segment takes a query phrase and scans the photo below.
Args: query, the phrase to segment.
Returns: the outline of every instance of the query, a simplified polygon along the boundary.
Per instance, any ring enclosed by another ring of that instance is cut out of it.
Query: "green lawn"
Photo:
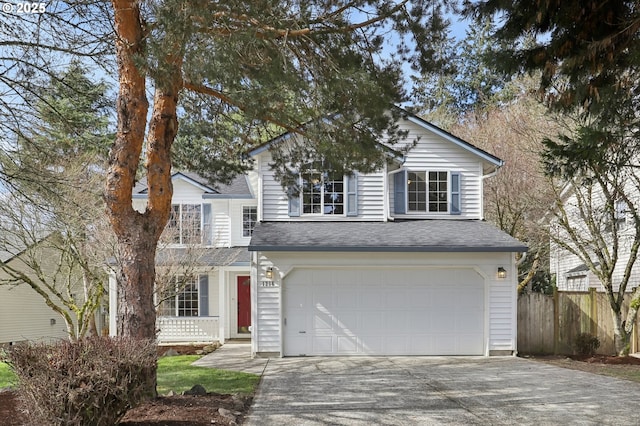
[[[193,366],[189,365],[201,357],[196,355],[182,355],[184,356],[163,357],[158,360],[157,389],[159,395],[165,394],[171,390],[179,394],[197,384],[201,385],[209,392],[214,392],[224,394],[242,393],[249,394],[253,392],[259,381],[259,376],[253,374]]]
[[[158,359],[157,390],[160,395],[165,394],[172,390],[176,393],[180,393],[199,383],[209,392],[215,392],[223,394],[241,393],[248,394],[253,392],[259,381],[258,375],[201,367],[189,366],[200,356],[185,356],[165,357]],[[15,385],[15,376],[6,363],[0,362],[0,388],[8,387]]]

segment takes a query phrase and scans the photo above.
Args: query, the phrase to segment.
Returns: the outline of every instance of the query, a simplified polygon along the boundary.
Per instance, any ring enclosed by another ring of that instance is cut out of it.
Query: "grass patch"
[[[598,371],[593,371],[599,374],[617,378],[622,379],[628,380],[640,383],[640,369],[636,366],[604,366]]]
[[[224,394],[231,394],[235,393],[250,394],[254,392],[259,380],[259,376],[253,374],[193,366],[189,365],[201,357],[197,355],[182,355],[184,356],[163,357],[158,360],[157,387],[158,394],[165,394],[172,390],[179,394],[197,384],[201,385],[209,392],[214,392]]]
[[[3,362],[0,362],[0,389],[8,387],[14,387],[17,381],[17,378],[7,363]]]
[[[158,359],[157,388],[159,394],[165,394],[172,390],[178,394],[199,383],[209,392],[215,392],[223,394],[231,394],[235,393],[250,394],[254,392],[259,380],[259,376],[253,374],[193,366],[189,365],[201,357],[196,355],[186,355],[182,356],[166,357]],[[7,363],[0,362],[0,388],[13,387],[17,384],[17,379]]]

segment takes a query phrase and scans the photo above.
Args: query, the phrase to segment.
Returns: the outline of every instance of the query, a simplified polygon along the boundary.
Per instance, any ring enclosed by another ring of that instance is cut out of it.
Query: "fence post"
[[[597,337],[598,327],[597,296],[595,287],[591,287],[589,290],[590,310],[590,334],[595,337]]]
[[[558,354],[559,344],[559,297],[557,287],[554,287],[553,294],[553,324],[554,346],[554,354]]]

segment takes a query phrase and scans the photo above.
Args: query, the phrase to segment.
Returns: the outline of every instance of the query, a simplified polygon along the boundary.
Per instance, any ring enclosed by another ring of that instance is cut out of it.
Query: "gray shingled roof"
[[[590,270],[588,266],[587,265],[583,263],[576,267],[571,269],[566,272],[567,276],[569,274],[584,272],[588,272]],[[599,262],[598,262],[594,264],[597,266],[599,266]]]
[[[256,224],[248,251],[343,251],[366,252],[520,252],[528,250],[526,245],[486,222],[469,220],[408,220],[404,221],[384,222],[266,222]]]
[[[220,183],[212,184],[205,178],[196,173],[190,172],[175,172],[171,176],[181,175],[206,188],[205,190],[205,194],[235,196],[251,196],[251,192],[247,180],[246,175],[242,174],[238,175],[228,184],[222,184]],[[145,177],[139,180],[134,187],[133,194],[147,194],[147,181]]]
[[[204,249],[192,248],[168,248],[157,251],[156,258],[156,264],[160,266],[167,263],[173,264],[181,262],[191,262],[198,266],[218,266],[239,265],[249,264],[250,260],[250,255],[246,247],[234,247],[230,248],[208,248]]]

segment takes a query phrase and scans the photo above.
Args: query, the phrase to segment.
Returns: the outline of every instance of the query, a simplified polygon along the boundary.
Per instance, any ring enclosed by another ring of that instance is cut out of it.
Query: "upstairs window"
[[[624,200],[618,200],[615,204],[615,218],[616,226],[618,230],[624,230],[626,227],[626,218],[628,207]]]
[[[170,218],[165,231],[168,242],[178,244],[201,244],[202,240],[202,206],[199,204],[173,204],[171,208]]]
[[[243,237],[251,237],[257,220],[257,206],[243,206]]]
[[[322,172],[313,171],[301,174],[302,183],[301,187],[302,203],[302,214],[343,215],[345,211],[344,200],[344,177],[340,174],[333,172]]]
[[[194,317],[199,315],[199,292],[198,277],[174,276],[164,289],[158,289],[161,299],[158,310],[158,316]]]
[[[414,172],[407,172],[408,179],[407,182],[408,212],[448,212],[448,196],[449,192],[448,183],[448,172],[444,171]]]

